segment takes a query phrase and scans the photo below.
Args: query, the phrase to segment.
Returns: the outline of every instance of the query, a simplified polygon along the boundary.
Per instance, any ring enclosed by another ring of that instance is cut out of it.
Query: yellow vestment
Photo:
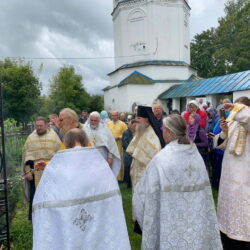
[[[109,128],[116,141],[120,155],[121,159],[121,168],[120,172],[118,176],[118,181],[123,181],[124,175],[124,164],[122,158],[123,160],[123,154],[122,143],[121,141],[123,133],[127,130],[127,125],[123,122],[119,120],[116,122],[111,121],[107,123],[107,127]]]
[[[42,175],[43,171],[38,171],[34,169],[30,169],[30,165],[25,164],[29,161],[33,161],[35,163],[34,164],[40,161],[43,161],[48,162],[54,155],[59,149],[61,145],[61,142],[58,136],[52,129],[48,129],[46,133],[43,135],[38,135],[35,129],[28,137],[24,145],[23,150],[23,174],[27,174],[29,172],[34,172],[35,184],[37,186],[39,182]]]

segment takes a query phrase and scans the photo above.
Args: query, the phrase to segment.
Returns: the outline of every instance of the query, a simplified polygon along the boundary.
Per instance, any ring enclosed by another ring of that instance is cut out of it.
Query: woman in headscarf
[[[195,113],[191,113],[189,116],[188,125],[188,135],[189,139],[195,143],[206,165],[207,169],[208,169],[209,164],[208,163],[208,138],[207,138],[205,130],[200,126],[200,121],[201,119],[199,115]]]
[[[206,110],[207,114],[207,122],[206,127],[205,129],[207,133],[211,132],[212,133],[215,126],[219,120],[220,118],[216,109],[211,107]]]
[[[201,119],[200,120],[200,126],[205,129],[206,125],[206,122],[207,116],[206,112],[200,109],[199,108],[199,107],[196,101],[194,100],[190,101],[187,105],[187,110],[188,111],[184,112],[183,116],[186,122],[187,125],[189,121],[189,116],[191,113],[195,113],[199,115]]]
[[[107,111],[103,110],[103,112],[102,110],[100,114],[102,122],[104,124],[105,124],[110,121],[109,116]]]

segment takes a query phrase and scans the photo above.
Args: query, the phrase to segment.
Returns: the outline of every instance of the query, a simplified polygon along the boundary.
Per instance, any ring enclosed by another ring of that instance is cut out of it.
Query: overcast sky
[[[0,0],[0,61],[7,57],[44,58],[93,58],[86,60],[82,60],[62,59],[58,60],[46,59],[32,60],[34,71],[38,75],[43,86],[43,93],[47,95],[48,91],[49,79],[58,72],[59,68],[64,65],[72,65],[76,68],[76,72],[82,75],[84,80],[84,85],[90,94],[102,93],[101,89],[109,85],[107,74],[114,70],[114,63],[113,59],[93,59],[95,57],[111,57],[114,55],[113,48],[112,19],[110,14],[112,11],[112,0],[4,0]],[[227,0],[188,0],[191,7],[191,22],[190,26],[191,38],[196,34],[204,30],[218,25],[218,18],[224,16],[224,5]],[[42,70],[39,70],[41,63],[43,64]]]

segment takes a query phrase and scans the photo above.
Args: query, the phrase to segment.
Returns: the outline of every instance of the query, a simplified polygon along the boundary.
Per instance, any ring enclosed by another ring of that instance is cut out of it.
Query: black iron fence
[[[23,132],[15,133],[11,132],[4,135],[2,134],[0,137],[0,149],[1,147],[0,155],[1,159],[0,164],[0,248],[10,249],[10,242],[9,235],[10,221],[12,217],[16,204],[18,200],[19,196],[21,181],[21,170],[22,152],[22,148],[27,136],[27,132]]]

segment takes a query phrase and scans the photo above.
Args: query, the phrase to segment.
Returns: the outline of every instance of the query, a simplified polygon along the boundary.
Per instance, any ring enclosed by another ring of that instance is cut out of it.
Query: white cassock
[[[243,105],[235,104],[235,108],[230,113],[230,115],[227,120],[229,126],[228,137],[225,141],[226,147],[222,164],[222,170],[220,182],[218,201],[218,217],[220,230],[230,238],[236,240],[250,242],[250,108]]]
[[[189,145],[178,144],[176,140],[167,145],[154,157],[146,169],[140,181],[135,188],[133,199],[134,214],[143,232],[142,239],[142,249],[162,249],[167,249],[204,250],[216,250],[222,248],[211,188],[205,165],[194,143]]]
[[[41,180],[36,191],[33,203],[33,250],[70,250],[74,249],[93,250],[129,250],[130,246],[122,204],[119,188],[116,179],[108,165],[96,148],[83,148],[77,148],[64,150],[57,152],[45,169]]]
[[[121,163],[120,156],[116,142],[113,136],[110,131],[105,125],[100,123],[98,127],[94,129],[91,127],[89,123],[86,123],[84,127],[86,133],[87,133],[88,137],[95,148],[97,148],[104,158],[106,161],[108,158],[112,158],[113,160],[111,167],[112,170],[115,176],[117,177],[119,173],[121,167]]]

